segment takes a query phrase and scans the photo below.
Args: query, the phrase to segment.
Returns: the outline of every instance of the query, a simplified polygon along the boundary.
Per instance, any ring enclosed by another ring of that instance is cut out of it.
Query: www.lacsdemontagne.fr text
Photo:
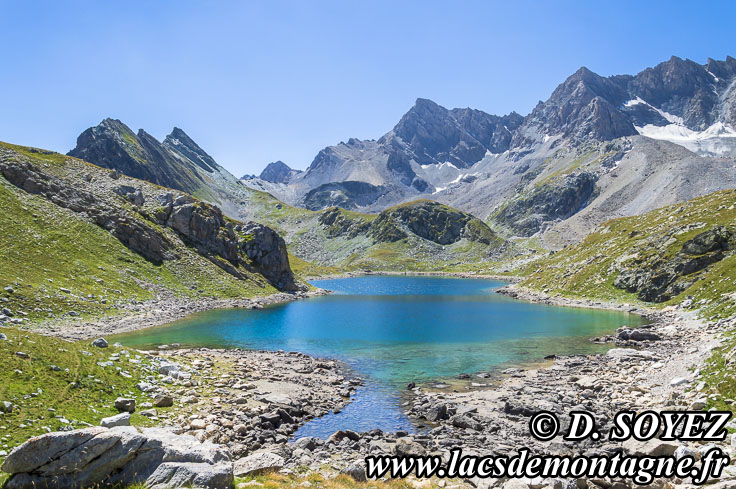
[[[514,456],[485,456],[463,455],[460,448],[451,450],[449,462],[444,465],[440,456],[369,456],[365,459],[367,476],[372,479],[386,476],[403,478],[412,475],[421,478],[440,477],[445,478],[520,478],[524,477],[563,478],[623,478],[632,480],[637,484],[649,484],[656,478],[665,477],[692,478],[693,483],[702,484],[712,477],[719,477],[724,467],[730,463],[729,457],[715,446],[701,457],[702,465],[698,468],[696,459],[690,455],[678,458],[674,456],[629,456],[618,454],[611,456],[584,456],[532,455],[527,448],[522,448]]]

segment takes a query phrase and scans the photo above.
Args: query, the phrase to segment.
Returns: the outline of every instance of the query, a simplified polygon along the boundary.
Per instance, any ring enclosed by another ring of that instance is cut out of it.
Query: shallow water
[[[295,435],[326,437],[338,429],[368,430],[378,428],[388,431],[399,429],[413,430],[412,424],[399,410],[399,394],[406,384],[495,369],[501,366],[536,361],[550,354],[590,353],[605,350],[605,346],[590,344],[588,337],[611,332],[621,325],[638,325],[644,322],[640,316],[620,312],[542,305],[512,299],[493,292],[502,282],[488,280],[439,277],[392,276],[368,276],[355,278],[313,281],[313,285],[332,290],[337,294],[266,307],[260,310],[221,310],[199,313],[166,326],[127,334],[117,339],[126,345],[140,347],[177,342],[185,346],[221,347],[296,351],[343,360],[368,381],[359,389],[352,403],[339,414],[331,414],[308,423]]]

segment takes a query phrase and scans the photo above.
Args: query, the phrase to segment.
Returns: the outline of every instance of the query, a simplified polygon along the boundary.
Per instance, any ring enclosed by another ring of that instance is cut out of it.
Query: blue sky
[[[390,129],[418,97],[429,98],[447,107],[471,107],[498,114],[514,111],[525,114],[576,69],[583,65],[602,75],[635,73],[675,55],[704,63],[708,57],[736,56],[733,20],[736,16],[736,2],[460,1],[186,1],[64,1],[0,0],[0,101],[0,140],[66,152],[74,146],[77,134],[106,117],[119,118],[133,129],[144,128],[160,140],[177,125],[234,174],[257,173],[269,162],[280,159],[297,168],[305,168],[322,147],[353,137],[375,139]]]

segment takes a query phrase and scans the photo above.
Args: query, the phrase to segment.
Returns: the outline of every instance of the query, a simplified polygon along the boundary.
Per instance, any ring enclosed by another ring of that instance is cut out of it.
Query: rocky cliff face
[[[704,65],[673,56],[670,60],[645,70],[634,76],[626,75],[602,77],[583,67],[561,84],[546,102],[541,102],[524,121],[510,145],[516,149],[524,148],[546,136],[561,136],[577,142],[588,140],[606,141],[621,137],[642,134],[661,139],[696,138],[695,134],[704,131],[718,122],[734,127],[734,102],[733,85],[736,69],[736,59],[729,57],[724,61],[710,60]],[[671,127],[675,130],[657,132],[656,128]]]

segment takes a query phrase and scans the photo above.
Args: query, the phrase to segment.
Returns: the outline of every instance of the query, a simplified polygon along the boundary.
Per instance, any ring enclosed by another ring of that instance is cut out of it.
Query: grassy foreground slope
[[[577,245],[569,247],[528,265],[519,272],[524,278],[520,285],[556,295],[628,302],[651,303],[665,305],[681,304],[691,309],[697,309],[706,317],[715,319],[729,317],[736,313],[736,208],[736,190],[724,190],[679,204],[665,207],[637,216],[614,219],[606,222]]]
[[[4,237],[0,242],[0,305],[11,311],[14,319],[38,320],[74,316],[88,316],[111,313],[125,304],[160,296],[236,298],[270,294],[277,291],[261,275],[237,264],[237,276],[214,264],[219,257],[200,253],[192,243],[185,242],[179,234],[144,217],[146,207],[137,207],[113,192],[109,187],[131,186],[142,190],[154,207],[159,205],[154,199],[157,194],[166,193],[167,189],[127,177],[111,179],[108,171],[74,158],[48,152],[0,143],[0,158],[5,162],[21,162],[46,175],[53,181],[63,182],[71,188],[81,188],[88,178],[102,204],[117,206],[126,217],[159,233],[162,240],[170,243],[169,259],[156,263],[133,251],[114,235],[98,225],[84,212],[77,212],[58,205],[42,195],[31,193],[12,184],[0,174],[0,228]]]
[[[391,207],[378,214],[366,214],[335,207],[317,211],[289,206],[267,193],[251,189],[250,198],[246,205],[247,218],[274,228],[285,238],[291,255],[328,269],[344,271],[375,270],[400,271],[463,271],[484,269],[499,259],[508,245],[484,223],[471,215],[440,203],[427,200],[419,200]]]

